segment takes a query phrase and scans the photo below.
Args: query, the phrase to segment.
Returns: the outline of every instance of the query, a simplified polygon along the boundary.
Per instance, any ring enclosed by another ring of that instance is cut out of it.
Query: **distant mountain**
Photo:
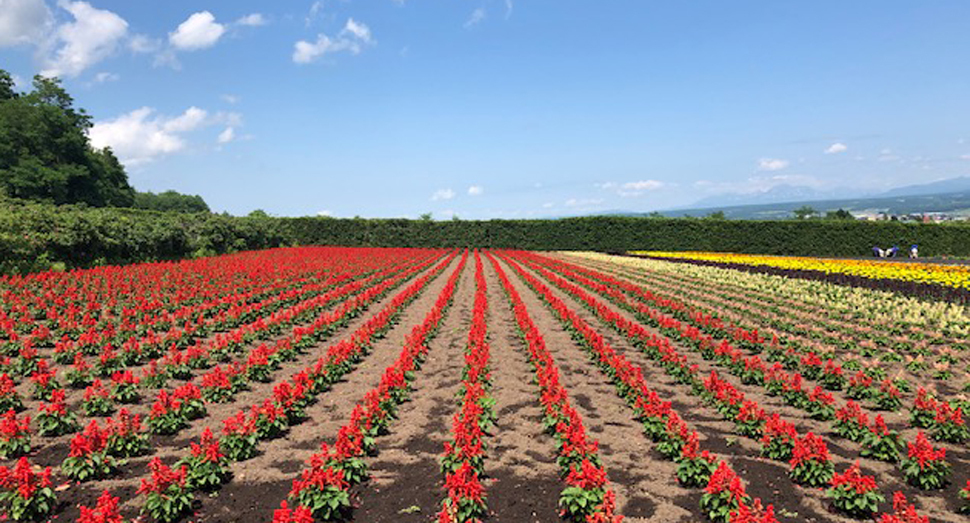
[[[876,196],[883,197],[908,196],[929,195],[951,193],[957,192],[970,191],[970,177],[957,177],[924,184],[906,186],[893,189]]]
[[[843,188],[838,188],[824,191],[805,186],[796,186],[783,184],[771,188],[765,191],[750,193],[728,193],[710,196],[680,208],[702,208],[770,204],[786,202],[799,202],[863,196],[865,194],[854,190]]]
[[[970,190],[940,194],[904,196],[890,196],[836,199],[749,205],[727,206],[669,210],[660,212],[663,216],[674,217],[690,216],[703,217],[717,211],[723,211],[727,219],[783,219],[792,217],[792,211],[802,206],[807,205],[822,213],[843,209],[857,214],[864,213],[886,213],[900,215],[929,212],[941,212],[957,215],[970,215]],[[626,215],[644,215],[629,213],[616,213]]]

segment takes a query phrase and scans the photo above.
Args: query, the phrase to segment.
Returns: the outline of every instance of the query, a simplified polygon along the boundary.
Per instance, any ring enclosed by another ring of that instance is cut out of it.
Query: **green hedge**
[[[12,273],[44,270],[58,263],[68,268],[185,258],[296,244],[403,247],[484,247],[541,250],[592,250],[610,252],[633,250],[703,250],[771,254],[847,256],[869,256],[873,245],[888,247],[895,244],[906,250],[911,243],[919,243],[921,255],[970,256],[970,224],[918,224],[889,222],[821,221],[751,221],[691,219],[595,217],[554,220],[425,221],[389,219],[278,218],[240,217],[205,213],[187,214],[139,210],[47,205],[4,199],[0,201],[0,273]]]
[[[281,246],[289,243],[278,220],[263,218],[242,218],[206,213],[187,214],[112,208],[90,208],[82,206],[62,206],[6,200],[0,203],[0,273],[20,273],[49,269],[57,263],[69,268],[186,258]]]
[[[896,244],[904,251],[913,243],[919,244],[921,255],[970,256],[970,224],[935,224],[825,220],[804,220],[754,221],[728,220],[607,217],[587,217],[555,220],[506,220],[427,222],[402,220],[307,218],[282,219],[288,237],[301,244],[333,244],[371,246],[456,247],[467,246],[545,250],[592,250],[610,252],[633,250],[698,250],[791,255],[868,256],[874,244],[886,248]]]

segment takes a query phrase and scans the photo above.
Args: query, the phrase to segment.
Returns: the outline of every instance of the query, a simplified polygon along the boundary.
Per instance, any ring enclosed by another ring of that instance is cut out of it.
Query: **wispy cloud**
[[[487,15],[486,11],[483,6],[475,9],[467,20],[464,24],[464,27],[467,29],[472,27],[478,24],[484,20]]]
[[[758,171],[777,171],[786,168],[790,163],[788,160],[771,158],[762,158],[758,160]]]
[[[292,58],[295,63],[302,64],[310,63],[326,55],[345,51],[355,55],[360,53],[364,47],[376,44],[369,27],[350,18],[337,36],[332,38],[325,34],[319,34],[315,42],[299,41],[295,44]]]
[[[433,201],[449,200],[455,197],[455,191],[449,188],[445,189],[440,189],[436,191],[432,194],[431,199]]]
[[[838,142],[829,146],[824,152],[826,154],[835,154],[842,153],[848,150],[848,148],[844,143]]]
[[[477,185],[473,185],[468,188],[467,193],[468,195],[473,196],[477,196],[483,194],[484,190],[485,189],[481,186]]]

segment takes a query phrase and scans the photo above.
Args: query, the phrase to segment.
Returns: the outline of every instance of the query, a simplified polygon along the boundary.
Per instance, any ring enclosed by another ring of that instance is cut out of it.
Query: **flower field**
[[[133,522],[568,522],[617,523],[627,521],[746,523],[878,521],[882,523],[961,522],[970,506],[970,432],[963,413],[970,404],[970,312],[962,305],[822,282],[659,260],[589,253],[540,253],[523,251],[296,247],[192,260],[0,278],[0,519],[8,521]]]
[[[932,263],[908,262],[893,262],[881,260],[863,260],[760,255],[708,252],[675,252],[641,251],[637,253],[659,258],[672,258],[769,267],[784,269],[817,271],[827,274],[843,274],[872,279],[883,279],[932,284],[965,289],[970,288],[970,268],[963,265],[944,265]]]

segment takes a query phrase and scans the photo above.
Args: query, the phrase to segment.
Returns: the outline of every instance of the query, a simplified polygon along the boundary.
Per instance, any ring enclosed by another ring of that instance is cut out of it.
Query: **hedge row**
[[[301,244],[337,244],[371,246],[459,247],[466,246],[544,250],[591,250],[609,252],[621,252],[631,250],[699,250],[748,253],[827,256],[869,256],[875,244],[885,248],[896,245],[905,251],[913,243],[919,244],[921,255],[970,256],[970,224],[935,224],[825,220],[804,220],[754,221],[728,220],[607,217],[587,217],[555,220],[507,220],[428,222],[401,220],[342,220],[322,218],[303,218],[283,219],[288,237]]]
[[[221,254],[234,251],[269,248],[290,244],[278,220],[262,218],[242,218],[206,213],[187,214],[112,208],[89,208],[81,206],[54,206],[45,204],[2,201],[0,205],[0,273],[22,273],[43,270],[59,265],[68,268],[176,259]]]
[[[0,205],[0,273],[39,271],[60,263],[68,268],[194,257],[295,244],[406,247],[482,247],[542,250],[590,250],[613,252],[632,250],[701,250],[794,255],[867,256],[874,245],[907,247],[912,243],[919,244],[922,255],[970,256],[970,226],[963,224],[915,224],[890,222],[816,221],[747,221],[692,219],[593,217],[555,220],[423,221],[396,219],[275,218],[241,217],[204,213],[184,214],[127,209],[97,209],[75,206],[56,206],[1,200]]]

